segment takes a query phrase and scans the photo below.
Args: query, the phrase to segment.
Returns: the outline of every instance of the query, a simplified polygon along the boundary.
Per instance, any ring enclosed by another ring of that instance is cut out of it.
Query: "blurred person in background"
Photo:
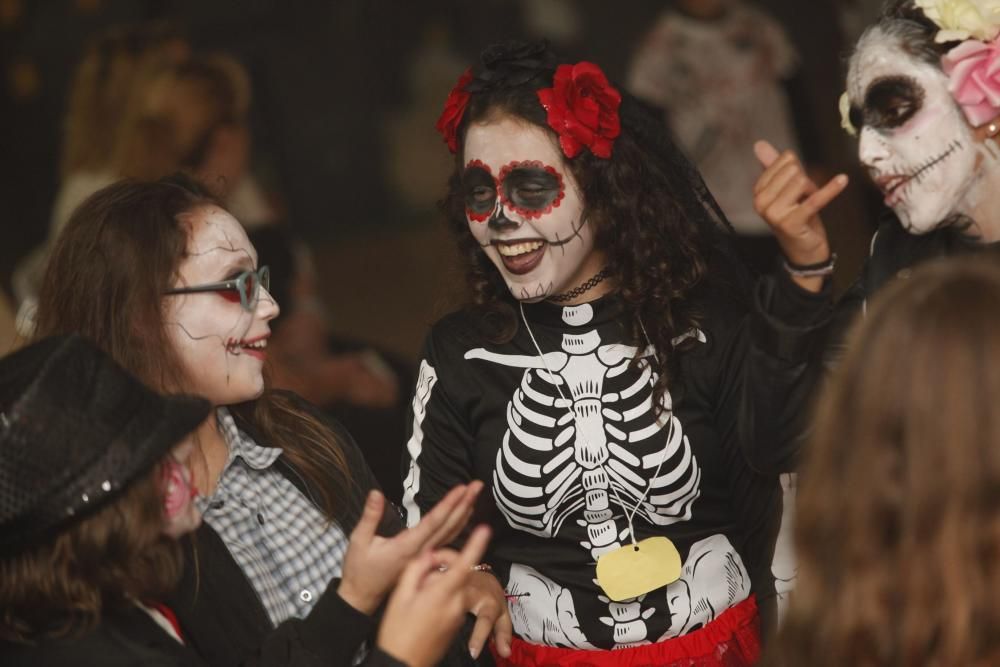
[[[760,274],[771,271],[779,250],[765,223],[755,211],[750,196],[758,170],[751,151],[754,141],[763,137],[777,145],[793,148],[799,145],[784,83],[791,78],[797,67],[797,56],[782,27],[773,18],[744,0],[674,0],[640,41],[629,66],[627,86],[632,93],[664,110],[665,121],[683,150],[698,168],[721,207],[737,231],[744,254]]]
[[[77,205],[93,192],[123,176],[113,158],[127,111],[134,103],[133,97],[141,90],[152,74],[165,65],[183,62],[190,54],[189,44],[179,31],[168,23],[152,22],[130,25],[115,26],[96,36],[87,47],[73,77],[65,119],[60,168],[60,182],[51,213],[47,240],[23,259],[14,270],[12,285],[18,311],[18,327],[22,336],[30,336],[39,287],[52,243]]]
[[[259,261],[271,269],[273,297],[283,305],[281,314],[272,321],[268,350],[274,386],[292,390],[337,418],[355,438],[384,493],[394,503],[402,502],[402,486],[399,465],[405,440],[406,398],[400,388],[412,385],[413,370],[402,361],[361,341],[334,334],[330,314],[319,293],[316,271],[308,248],[283,225],[266,225],[250,229],[249,238],[258,252]]]
[[[148,78],[162,67],[183,62],[190,56],[190,46],[180,32],[169,23],[155,23],[116,26],[97,36],[87,49],[77,69],[69,92],[60,169],[61,181],[50,224],[50,235],[53,239],[62,228],[77,205],[93,192],[113,182],[120,175],[112,157],[127,113],[133,103],[133,96],[142,89]]]

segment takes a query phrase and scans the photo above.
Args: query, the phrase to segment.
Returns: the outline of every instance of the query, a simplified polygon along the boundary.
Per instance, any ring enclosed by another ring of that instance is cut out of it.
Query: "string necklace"
[[[651,488],[652,481],[658,477],[663,464],[666,458],[669,447],[665,445],[659,462],[652,477],[647,480],[646,487],[638,501],[629,513],[630,506],[624,502],[615,485],[610,483],[610,478],[603,464],[600,466],[609,480],[609,486],[623,509],[629,529],[629,535],[633,548],[637,551],[639,550],[633,525],[633,518],[647,497]],[[523,302],[519,302],[519,307],[521,319],[538,355],[550,377],[554,379],[558,377],[550,368],[524,313]],[[572,408],[572,402],[567,399],[561,388],[562,379],[554,383],[557,391],[564,403],[569,405],[568,411],[575,428],[577,428],[575,413]],[[655,357],[659,363],[657,350],[653,346],[641,318],[637,315],[638,322],[648,345],[653,351]],[[672,439],[673,421],[671,421],[668,433],[667,444]],[[656,416],[656,422],[660,425],[660,417]]]
[[[610,274],[608,267],[604,267],[603,269],[582,284],[564,293],[547,297],[547,300],[559,303],[566,302],[582,295],[606,279]]]

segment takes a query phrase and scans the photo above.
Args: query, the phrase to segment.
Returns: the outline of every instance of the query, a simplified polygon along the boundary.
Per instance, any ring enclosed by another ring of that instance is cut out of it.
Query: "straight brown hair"
[[[199,207],[224,207],[207,190],[185,175],[177,174],[154,182],[122,181],[102,189],[83,202],[58,238],[45,274],[39,298],[36,337],[74,333],[88,337],[149,386],[164,393],[184,392],[190,384],[167,336],[163,318],[162,294],[174,283],[179,265],[187,253],[188,228],[181,218]],[[302,409],[289,395],[271,390],[269,385],[258,399],[232,407],[271,446],[283,448],[283,456],[309,484],[319,508],[330,520],[361,512],[352,489],[355,485],[339,437],[314,415]]]

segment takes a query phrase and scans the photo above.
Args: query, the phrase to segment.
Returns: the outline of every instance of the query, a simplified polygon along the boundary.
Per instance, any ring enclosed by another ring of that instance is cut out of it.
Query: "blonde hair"
[[[214,130],[222,126],[240,126],[245,124],[250,104],[251,92],[249,78],[244,68],[232,57],[222,54],[207,54],[193,57],[183,62],[162,67],[152,75],[142,94],[133,97],[113,150],[113,163],[118,174],[141,180],[156,180],[179,170],[192,170],[198,167],[206,152]]]
[[[117,26],[101,34],[89,43],[72,81],[64,129],[65,133],[61,161],[62,178],[66,178],[79,171],[98,171],[108,167],[118,131],[131,104],[131,98],[155,70],[167,63],[183,60],[187,54],[187,46],[178,32],[166,23],[155,22],[146,24]]]

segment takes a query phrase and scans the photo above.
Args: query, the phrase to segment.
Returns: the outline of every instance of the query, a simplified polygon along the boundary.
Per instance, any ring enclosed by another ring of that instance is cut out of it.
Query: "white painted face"
[[[280,312],[269,292],[261,285],[257,302],[250,312],[242,308],[237,291],[215,291],[169,295],[164,297],[164,319],[168,335],[192,383],[185,391],[203,396],[216,405],[234,404],[258,397],[264,389],[263,369],[267,339],[270,334],[268,322]],[[228,213],[218,207],[207,206],[194,209],[181,220],[189,226],[187,256],[180,262],[175,287],[186,287],[203,285],[235,279],[242,271],[257,269],[257,254],[239,223]]]
[[[593,226],[585,217],[584,204],[578,184],[568,168],[556,143],[547,131],[532,124],[505,117],[499,120],[470,125],[465,139],[462,181],[466,204],[466,216],[471,233],[500,272],[514,297],[518,300],[532,302],[565,292],[587,281],[604,267],[604,254],[595,248]]]
[[[860,126],[859,157],[877,186],[883,191],[885,204],[893,209],[905,229],[914,234],[923,234],[939,226],[957,213],[970,214],[977,204],[977,184],[983,174],[981,147],[948,90],[948,79],[939,67],[922,61],[903,51],[897,41],[876,31],[863,38],[852,60],[848,80],[848,89],[855,126]]]

